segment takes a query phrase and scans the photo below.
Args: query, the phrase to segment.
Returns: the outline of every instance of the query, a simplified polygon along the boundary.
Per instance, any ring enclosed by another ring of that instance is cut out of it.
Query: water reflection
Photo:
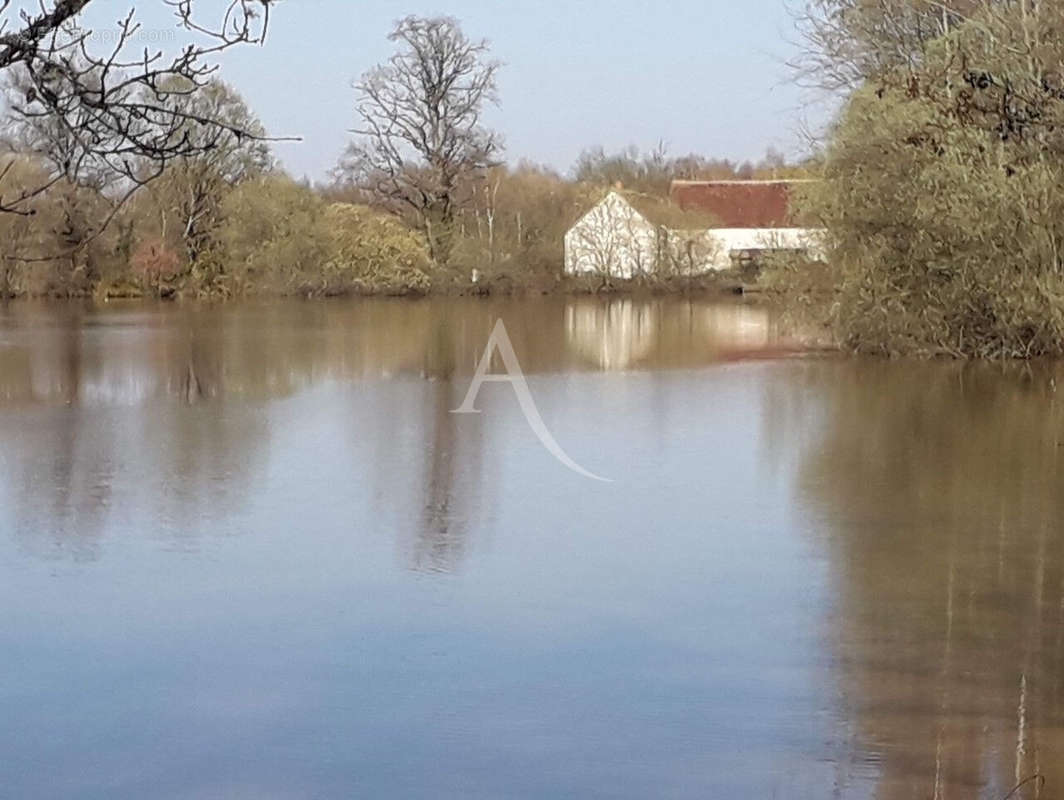
[[[227,306],[120,305],[93,309],[76,305],[12,303],[0,311],[0,405],[50,404],[134,405],[163,396],[191,404],[225,396],[258,399],[285,397],[328,381],[391,378],[407,375],[436,379],[471,374],[497,317],[504,320],[524,369],[530,373],[581,370],[618,370],[697,366],[786,346],[764,309],[737,304],[675,298],[642,300],[580,297],[509,300],[364,301],[325,303],[294,302]]]
[[[491,425],[466,425],[449,411],[458,406],[495,320],[502,316],[526,372],[651,369],[712,363],[745,348],[753,353],[774,339],[767,313],[757,308],[699,300],[654,299],[641,301],[582,297],[510,301],[456,300],[313,303],[287,302],[226,306],[127,304],[94,308],[79,303],[13,303],[0,308],[0,409],[21,409],[19,416],[0,416],[6,456],[0,464],[0,489],[7,499],[6,514],[25,549],[48,557],[97,558],[109,516],[147,501],[156,507],[153,529],[179,547],[195,547],[196,531],[238,512],[260,475],[280,425],[257,405],[341,383],[411,378],[428,384],[408,393],[416,403],[401,414],[371,395],[358,411],[315,409],[313,413],[365,419],[351,450],[353,461],[370,446],[379,455],[394,449],[404,430],[420,430],[414,450],[389,474],[377,469],[367,477],[379,498],[403,491],[421,516],[410,523],[409,563],[419,570],[450,571],[461,561],[471,520],[490,506],[490,493],[483,493],[485,446]],[[122,472],[120,497],[112,496],[115,473]],[[128,486],[129,475],[137,476],[135,491]]]
[[[0,416],[0,434],[5,446],[0,462],[0,527],[11,531],[26,551],[45,557],[93,560],[99,556],[104,531],[129,525],[130,516],[145,515],[144,533],[167,540],[174,546],[193,546],[200,531],[238,511],[260,472],[270,437],[267,422],[257,414],[234,414],[222,409],[213,414],[193,414],[177,410],[162,414],[111,410],[94,412],[76,407],[63,410],[45,409],[31,415]]]
[[[427,349],[422,374],[434,379],[424,401],[426,407],[423,416],[428,427],[425,437],[424,478],[416,496],[424,506],[424,518],[413,527],[415,540],[411,552],[412,565],[419,570],[446,572],[453,570],[462,557],[474,508],[473,487],[483,486],[483,426],[459,426],[462,418],[450,412],[460,405],[466,389],[463,382],[456,380],[458,370],[455,338],[459,338],[452,326],[439,321],[431,339],[431,346]]]
[[[5,666],[0,782],[26,797],[50,796],[43,763],[66,765],[65,787],[98,787],[128,764],[162,764],[101,797],[227,795],[227,788],[285,784],[290,796],[351,796],[350,775],[365,777],[365,796],[464,797],[490,775],[483,796],[770,796],[999,799],[1026,774],[1045,773],[1048,797],[1064,786],[1064,495],[1064,409],[1056,393],[1064,371],[829,359],[761,360],[787,351],[770,316],[758,307],[671,298],[606,300],[584,297],[540,300],[313,303],[105,308],[12,304],[0,314],[0,600],[10,612],[0,630]],[[610,466],[611,486],[583,481],[552,461],[523,420],[507,385],[483,391],[477,417],[454,415],[496,318],[503,317],[541,409],[567,450]]]
[[[810,364],[784,371],[769,386],[770,442],[786,451],[782,431],[808,429],[799,420],[815,420],[799,468],[800,496],[828,553],[834,587],[827,637],[834,659],[833,675],[857,728],[854,759],[878,764],[877,798],[1002,797],[1026,776],[1043,773],[1051,796],[1064,787],[1064,539],[1064,407],[1056,391],[1063,371],[1045,366],[1029,369],[906,363],[846,362]],[[1031,784],[1023,796],[1039,797],[1039,786]]]
[[[784,354],[793,347],[780,333],[771,313],[764,307],[740,304],[711,304],[671,299],[648,301],[621,299],[603,303],[591,300],[573,301],[566,305],[566,342],[587,365],[606,371],[691,366],[713,362]],[[697,358],[692,359],[692,343],[696,345]]]
[[[634,303],[629,298],[610,303],[572,303],[566,307],[566,338],[580,354],[587,358],[590,363],[603,370],[625,369],[646,358],[653,348],[659,332],[661,307],[655,303]]]

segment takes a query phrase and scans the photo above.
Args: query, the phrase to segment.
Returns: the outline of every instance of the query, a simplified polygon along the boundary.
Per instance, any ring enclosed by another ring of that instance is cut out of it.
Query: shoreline
[[[280,292],[265,290],[234,293],[185,291],[177,287],[164,287],[159,291],[126,285],[102,287],[92,291],[40,293],[24,293],[0,295],[0,302],[19,301],[65,301],[70,300],[105,302],[125,300],[175,302],[199,301],[226,302],[285,299],[326,300],[342,298],[406,298],[572,296],[631,297],[698,296],[744,297],[763,294],[765,290],[755,282],[734,273],[717,273],[695,278],[633,279],[604,282],[602,278],[565,277],[552,284],[520,283],[503,278],[490,281],[444,285],[423,292],[413,291],[399,292],[370,288],[361,290],[354,288],[337,291],[302,291]]]

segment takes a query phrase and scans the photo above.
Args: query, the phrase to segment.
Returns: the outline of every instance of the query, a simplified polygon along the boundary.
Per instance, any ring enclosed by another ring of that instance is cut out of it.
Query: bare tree
[[[496,163],[501,146],[499,136],[480,125],[484,104],[497,102],[495,77],[500,64],[488,58],[488,42],[469,40],[452,17],[422,18],[410,16],[398,22],[389,39],[399,44],[399,51],[388,61],[368,71],[355,85],[361,126],[354,131],[361,138],[352,144],[338,172],[341,178],[366,188],[377,203],[397,213],[410,216],[427,235],[433,260],[444,266],[450,254],[456,210],[477,179]]]
[[[4,192],[4,180],[16,162],[13,157],[0,164],[0,213],[35,214],[35,202],[56,182],[89,172],[108,173],[121,179],[125,196],[163,172],[172,160],[212,150],[224,135],[246,133],[221,120],[202,115],[182,100],[205,87],[216,68],[211,59],[233,45],[264,42],[271,8],[278,0],[225,0],[219,19],[209,24],[193,12],[197,0],[155,0],[171,7],[177,27],[185,30],[192,42],[169,56],[161,50],[133,52],[140,28],[132,10],[119,23],[114,35],[99,39],[76,23],[88,7],[103,4],[98,0],[41,0],[35,15],[8,1],[0,0],[0,71],[19,70],[24,92],[8,97],[9,110],[29,123],[47,121],[46,127],[63,140],[64,155],[58,162],[50,158],[50,178],[30,187],[20,184]],[[201,133],[190,135],[192,125]]]

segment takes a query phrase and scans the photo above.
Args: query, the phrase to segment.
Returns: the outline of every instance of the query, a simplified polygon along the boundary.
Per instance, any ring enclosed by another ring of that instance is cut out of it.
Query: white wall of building
[[[567,274],[589,274],[628,279],[640,274],[652,273],[656,268],[658,234],[657,229],[616,192],[612,192],[568,231],[565,238],[565,270]]]
[[[774,229],[713,229],[707,233],[718,242],[711,270],[725,270],[732,267],[731,253],[744,251],[805,250],[811,259],[823,260],[822,232],[816,229],[796,228],[776,228]]]

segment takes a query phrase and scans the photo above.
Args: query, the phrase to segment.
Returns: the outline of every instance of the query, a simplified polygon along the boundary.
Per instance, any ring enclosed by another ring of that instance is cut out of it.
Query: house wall
[[[658,243],[658,230],[619,195],[612,193],[569,230],[565,238],[565,270],[567,274],[591,274],[626,279],[656,271]]]
[[[718,242],[709,270],[726,270],[732,267],[731,252],[749,250],[805,250],[813,260],[823,260],[822,232],[816,229],[798,228],[773,228],[759,229],[726,228],[712,230],[706,233]]]

